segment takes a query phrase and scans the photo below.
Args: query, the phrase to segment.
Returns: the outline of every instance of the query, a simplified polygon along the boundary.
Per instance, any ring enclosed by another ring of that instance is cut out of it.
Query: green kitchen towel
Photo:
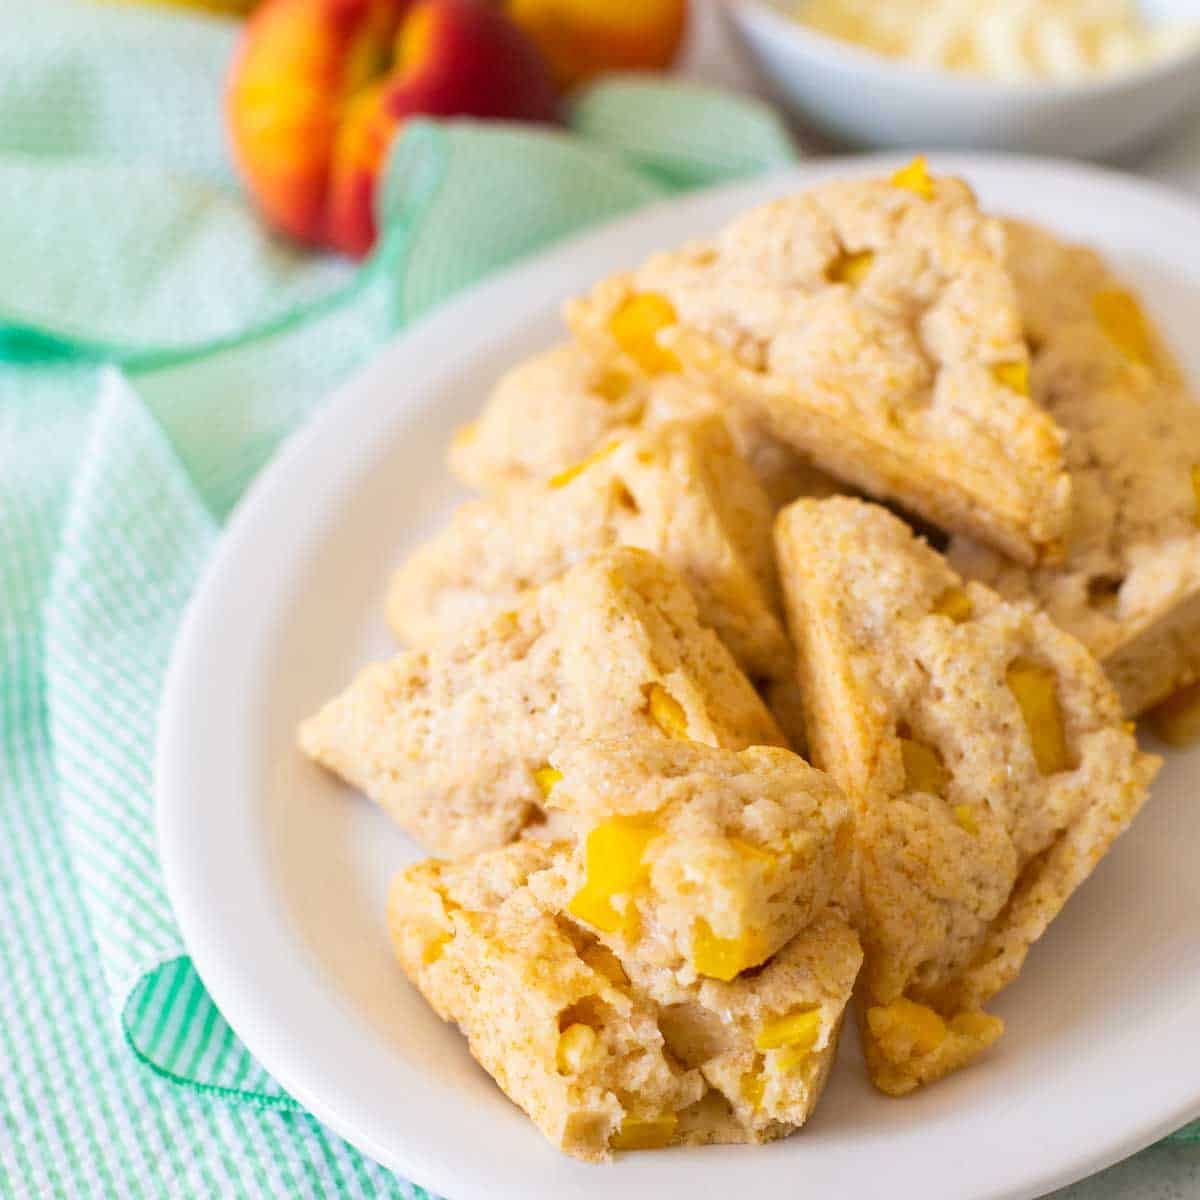
[[[355,1152],[300,1109],[247,1054],[206,995],[187,958],[164,893],[153,833],[151,766],[159,688],[182,610],[231,507],[283,438],[390,334],[469,282],[561,237],[685,187],[726,179],[789,161],[790,142],[768,109],[747,100],[646,78],[605,82],[577,100],[567,133],[500,125],[413,123],[393,152],[380,198],[383,239],[364,266],[301,252],[263,230],[236,185],[223,146],[219,95],[235,32],[226,22],[144,8],[11,0],[0,8],[0,1057],[0,1196],[413,1196],[421,1192]]]

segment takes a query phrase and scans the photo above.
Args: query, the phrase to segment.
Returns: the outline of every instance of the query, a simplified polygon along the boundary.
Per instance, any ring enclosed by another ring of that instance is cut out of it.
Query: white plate
[[[711,1195],[970,1200],[1034,1196],[1124,1157],[1200,1114],[1200,803],[1200,752],[1172,754],[1147,811],[1031,955],[1025,975],[995,1003],[1010,1031],[985,1061],[913,1098],[889,1101],[868,1087],[851,1038],[817,1115],[800,1135],[766,1147],[687,1149],[624,1155],[607,1168],[578,1164],[553,1150],[472,1061],[458,1033],[435,1017],[391,961],[383,919],[386,880],[419,853],[381,814],[305,761],[293,750],[293,728],[363,663],[392,650],[379,613],[387,575],[402,553],[446,515],[457,494],[441,463],[449,433],[473,414],[502,368],[559,337],[558,304],[607,272],[718,225],[748,206],[837,174],[890,169],[894,160],[806,164],[784,174],[664,203],[555,250],[465,294],[392,342],[292,440],[239,507],[188,613],[165,688],[157,763],[160,844],[170,894],[196,968],[234,1030],[280,1083],[338,1133],[397,1172],[455,1200],[654,1200]],[[1200,372],[1200,211],[1154,186],[1091,169],[1013,159],[945,158],[932,165],[965,173],[990,207],[1036,218],[1105,249],[1145,292],[1193,372]]]

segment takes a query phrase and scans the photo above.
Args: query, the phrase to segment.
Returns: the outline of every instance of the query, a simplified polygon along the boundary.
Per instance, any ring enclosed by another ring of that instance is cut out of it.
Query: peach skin
[[[270,223],[307,244],[331,246],[358,257],[375,243],[374,184],[397,126],[409,115],[467,116],[548,121],[556,119],[556,91],[536,47],[503,13],[483,0],[266,0],[246,25],[232,69],[227,92],[227,117],[235,157],[242,177]]]
[[[253,7],[256,0],[140,0],[141,3],[155,4],[170,7],[179,7],[192,8],[228,16],[237,16],[244,15]]]
[[[505,11],[527,32],[545,56],[559,85],[565,89],[606,70],[660,70],[672,64],[685,34],[688,0],[504,0]]]

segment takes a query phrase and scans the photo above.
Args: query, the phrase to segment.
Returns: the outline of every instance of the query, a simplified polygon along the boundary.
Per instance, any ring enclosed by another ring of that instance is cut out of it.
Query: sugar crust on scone
[[[611,355],[617,352],[629,306],[656,307],[656,344],[682,368],[767,423],[772,432],[822,469],[879,498],[892,499],[945,529],[968,533],[1029,564],[1059,554],[1071,504],[1060,429],[1026,394],[1027,350],[1000,224],[980,213],[969,187],[955,178],[937,177],[919,193],[885,179],[833,182],[749,212],[712,238],[652,258],[634,271],[611,277],[566,311],[578,339]],[[649,360],[664,372],[672,363],[660,356]]]
[[[761,1142],[783,1136],[804,1123],[819,1096],[835,1052],[841,1020],[861,958],[856,936],[834,911],[823,912],[760,971],[729,983],[706,980],[687,985],[653,968],[626,966],[553,904],[554,886],[545,881],[568,851],[560,845],[526,841],[458,863],[426,861],[399,875],[389,900],[389,924],[397,956],[407,975],[444,1020],[455,1022],[466,1036],[472,1054],[554,1145],[579,1158],[598,1162],[616,1150],[720,1142]],[[763,1033],[798,1015],[806,1026],[803,1053],[787,1054],[788,1046],[762,1047]]]
[[[852,836],[849,804],[833,780],[788,750],[769,746],[730,751],[681,740],[627,738],[567,746],[549,755],[555,777],[547,801],[577,842],[564,870],[571,917],[588,927],[625,961],[635,960],[690,982],[701,975],[727,980],[764,962],[817,916],[840,889],[847,870]]]
[[[544,482],[575,466],[615,440],[667,422],[715,413],[725,419],[739,454],[748,462],[776,510],[801,495],[819,495],[838,490],[833,482],[772,434],[742,407],[731,405],[704,384],[678,372],[648,376],[615,365],[612,356],[591,354],[577,342],[564,342],[517,364],[502,376],[476,419],[456,433],[449,452],[450,469],[466,484],[484,493],[513,485]]]
[[[881,507],[848,498],[793,503],[777,520],[776,540],[807,718],[812,761],[832,774],[856,808],[857,884],[849,898],[865,948],[862,1015],[869,1070],[882,1090],[899,1094],[961,1066],[1000,1034],[1000,1023],[980,1007],[1018,973],[1029,948],[1139,810],[1159,762],[1140,752],[1102,669],[1079,642],[1027,607],[1009,604],[980,583],[965,584],[941,557]],[[1061,716],[1061,761],[1048,768],[1039,754],[1053,754],[1054,718],[1043,716],[1041,733],[1031,731],[1017,694],[1014,670],[1045,683],[1044,705]]]
[[[1092,249],[1063,242],[1045,230],[1013,220],[1007,223],[1009,255],[1032,349],[1032,393],[1068,434],[1067,458],[1073,486],[1073,514],[1063,564],[1028,570],[967,538],[955,538],[948,553],[956,568],[1012,598],[1032,601],[1101,658],[1131,717],[1200,676],[1200,402],[1184,393],[1177,365],[1133,295]]]
[[[747,672],[757,677],[788,673],[789,649],[783,627],[771,547],[772,507],[752,471],[737,454],[723,421],[712,415],[663,424],[619,440],[548,482],[507,487],[461,507],[443,531],[417,549],[394,574],[387,601],[388,622],[403,641],[418,646],[435,644],[488,613],[511,606],[523,591],[555,579],[577,561],[624,544],[654,553],[683,576],[695,595],[702,621],[718,633]]]
[[[637,736],[680,737],[733,749],[786,743],[775,722],[720,640],[700,624],[693,597],[681,579],[650,554],[627,547],[582,563],[556,581],[527,594],[513,609],[466,629],[460,637],[428,650],[410,651],[364,669],[346,690],[301,725],[297,739],[305,753],[375,799],[416,839],[435,852],[453,855],[504,844],[541,815],[544,796],[535,773],[567,742],[603,737]]]

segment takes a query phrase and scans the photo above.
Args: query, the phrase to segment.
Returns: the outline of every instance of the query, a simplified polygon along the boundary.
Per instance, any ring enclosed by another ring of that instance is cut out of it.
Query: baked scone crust
[[[702,975],[726,980],[767,960],[811,922],[839,891],[847,870],[852,837],[849,804],[831,778],[788,750],[772,746],[730,751],[681,740],[622,739],[570,745],[549,755],[557,776],[546,800],[577,840],[566,868],[569,912],[627,962],[633,959],[690,983]],[[627,889],[628,867],[635,860],[641,883]],[[599,880],[588,871],[594,856]]]
[[[389,928],[404,971],[442,1018],[461,1027],[473,1055],[554,1145],[584,1160],[603,1160],[615,1149],[721,1142],[760,1142],[783,1136],[803,1124],[817,1101],[836,1049],[838,1031],[861,958],[856,936],[843,919],[827,909],[750,978],[681,984],[674,974],[631,964],[628,968],[555,905],[564,892],[555,870],[569,852],[561,845],[526,841],[456,863],[429,860],[399,875],[389,897]],[[812,1012],[811,1044],[798,1062],[786,1061],[783,1048],[758,1049],[764,1025],[794,1011]]]
[[[710,388],[680,372],[648,376],[618,366],[610,356],[591,354],[576,342],[564,342],[519,363],[501,377],[478,417],[455,434],[449,453],[450,468],[461,481],[482,493],[520,484],[544,482],[580,463],[615,440],[667,422],[715,413],[725,419],[737,450],[757,476],[775,510],[799,496],[831,494],[838,486],[773,435],[743,408],[732,406]]]
[[[527,594],[510,610],[466,629],[460,638],[366,667],[346,690],[301,725],[297,738],[302,751],[380,803],[415,838],[434,852],[453,855],[504,844],[541,816],[543,795],[535,773],[568,741],[620,736],[683,737],[736,750],[755,745],[785,745],[785,737],[716,634],[701,626],[693,597],[681,579],[650,554],[626,547],[581,563],[556,581]],[[663,728],[663,711],[676,718],[678,730]]]
[[[1038,227],[1013,221],[1007,223],[1009,255],[1031,343],[1033,395],[1069,435],[1067,453],[1073,488],[1073,515],[1063,564],[1028,570],[967,538],[954,538],[948,554],[960,572],[989,584],[1006,597],[1034,602],[1101,659],[1129,717],[1136,715],[1200,676],[1200,403],[1184,393],[1179,371],[1163,341],[1130,292],[1092,249],[1063,242]]]
[[[737,453],[723,421],[712,415],[662,424],[616,442],[545,483],[509,487],[462,506],[442,532],[416,550],[395,573],[388,593],[387,610],[390,627],[406,644],[432,645],[486,614],[512,605],[524,590],[552,581],[581,559],[625,544],[654,553],[683,576],[694,593],[702,621],[717,632],[746,671],[757,678],[788,672],[789,649],[784,632],[771,548],[772,508],[752,471]]]
[[[654,336],[685,370],[721,392],[730,403],[760,417],[775,435],[829,473],[879,498],[894,500],[940,527],[970,534],[1025,563],[1060,555],[1070,509],[1070,483],[1064,469],[1061,431],[1023,387],[1028,357],[1001,225],[980,213],[970,189],[958,179],[938,177],[920,193],[884,179],[835,182],[749,212],[716,236],[652,258],[634,271],[612,277],[566,311],[578,340],[609,356],[621,354],[616,325],[632,301],[649,296],[668,319]]]
[[[1139,810],[1159,761],[1140,752],[1102,669],[1080,643],[1028,607],[1009,604],[981,584],[965,584],[941,557],[884,508],[848,498],[795,502],[778,517],[776,537],[814,764],[829,771],[856,807],[856,886],[849,897],[867,956],[862,981],[864,1040],[872,1078],[885,1091],[900,1094],[962,1065],[999,1035],[1001,1025],[980,1007],[1017,975],[1029,948]],[[1068,769],[1044,770],[1008,673],[1019,662],[1051,673]],[[906,760],[915,743],[917,755],[935,755],[934,783],[923,787]]]

